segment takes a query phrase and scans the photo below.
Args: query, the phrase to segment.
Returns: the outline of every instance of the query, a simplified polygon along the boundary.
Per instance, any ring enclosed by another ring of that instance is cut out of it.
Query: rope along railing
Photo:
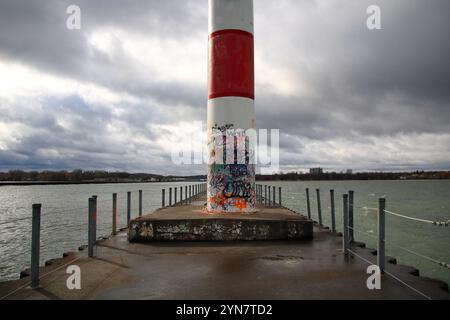
[[[438,265],[445,268],[450,269],[450,264],[445,262],[440,261],[425,255],[399,245],[384,241],[388,245],[404,251],[416,256],[422,258]],[[391,215],[405,219],[413,221],[425,223],[437,226],[448,226],[450,219],[445,222],[441,222],[433,220],[422,219],[404,215],[391,211],[385,209],[384,212]],[[375,238],[374,236],[362,231],[354,230],[364,234],[370,237]],[[364,207],[359,207],[366,210],[379,210],[375,208]]]
[[[385,270],[384,273],[385,273],[404,285],[413,291],[424,297],[429,300],[432,300],[431,297],[430,297],[419,290],[410,285],[403,281],[402,280],[391,273]],[[357,257],[370,265],[374,264],[373,263],[367,259],[358,254],[354,251],[350,249],[347,249],[351,254]]]
[[[354,238],[350,239],[349,230],[363,234],[377,240],[377,264],[381,271],[382,272],[387,274],[416,292],[429,299],[431,298],[403,281],[396,276],[386,270],[385,265],[385,246],[386,244],[436,264],[447,269],[450,269],[450,264],[438,260],[399,245],[388,242],[385,239],[385,214],[390,214],[405,219],[435,225],[439,225],[439,222],[425,219],[421,219],[399,214],[385,209],[386,202],[386,198],[380,198],[378,208],[360,207],[366,210],[378,211],[377,222],[378,235],[376,236],[354,228],[353,224],[350,224],[349,218],[350,214],[349,205],[349,194],[343,194],[343,220],[344,222],[343,226],[344,230],[343,235],[343,250],[345,254],[350,253],[371,264],[371,262],[365,259],[352,250],[350,248],[350,243],[354,241]]]
[[[437,260],[422,254],[398,245],[383,241],[388,245],[407,252],[418,257],[425,259],[438,265],[444,267],[448,269],[450,269],[450,264]],[[378,238],[375,236],[367,232],[363,231],[351,227],[347,227],[352,230],[353,230],[358,233],[362,234],[373,239],[377,240]]]
[[[346,254],[350,253],[372,265],[373,263],[357,254],[354,250],[352,250],[350,244],[355,242],[354,232],[368,237],[377,241],[377,252],[376,250],[377,259],[376,263],[382,272],[388,275],[429,300],[431,298],[400,279],[392,273],[387,271],[385,267],[385,246],[391,246],[408,253],[426,260],[447,269],[450,269],[450,264],[433,258],[423,254],[396,244],[385,241],[385,215],[387,214],[412,221],[424,223],[431,225],[449,227],[450,220],[445,221],[422,219],[409,216],[385,209],[386,200],[384,196],[378,200],[378,208],[367,206],[354,206],[354,192],[349,190],[348,194],[343,194],[343,250]],[[354,227],[353,212],[355,208],[362,209],[366,211],[377,211],[377,224],[378,234],[374,235]],[[316,188],[316,198],[313,204],[310,198],[310,189],[306,187],[306,211],[309,219],[312,219],[312,210],[317,209],[317,216],[319,225],[323,226],[320,195],[320,190]],[[334,190],[330,190],[330,207],[332,230],[335,233],[335,213]],[[316,208],[311,207],[314,203]]]
[[[78,257],[73,259],[44,274],[40,275],[40,279],[42,279],[55,272],[81,259],[83,257],[81,256]],[[3,300],[9,297],[19,291],[26,288],[32,284],[31,280],[20,286],[12,291],[1,297],[0,296],[0,300]]]
[[[397,213],[391,211],[385,210],[385,212],[391,215],[414,221],[426,223],[438,226],[444,226],[448,227],[450,223],[450,220],[444,221],[435,221],[417,218],[412,217],[404,215]]]
[[[437,260],[422,254],[418,253],[414,251],[398,245],[390,243],[384,242],[388,244],[389,245],[395,247],[399,249],[407,252],[418,257],[420,257],[436,264],[442,267],[444,267],[448,269],[450,269],[450,264],[443,262]]]
[[[356,208],[362,209],[368,211],[380,211],[380,208],[365,206],[354,206],[354,192],[350,190],[344,199],[344,209],[348,211],[347,222],[347,233],[349,242],[354,242],[354,232],[367,236],[378,241],[379,239],[379,235],[374,235],[358,229],[353,226],[353,209]],[[386,242],[383,235],[381,240],[383,244],[378,247],[384,251],[385,244],[396,248],[421,258],[425,259],[442,267],[450,269],[450,264],[430,257],[398,245]],[[444,221],[422,219],[404,215],[385,209],[382,210],[383,214],[388,214],[414,221],[421,222],[437,226],[449,226],[450,220]],[[267,198],[271,201],[271,195],[266,192],[274,189],[263,185],[257,185],[256,188],[257,201],[264,204],[264,199]],[[331,229],[334,233],[336,231],[335,220],[335,211],[334,190],[330,190],[330,207],[329,205],[331,216]],[[320,189],[316,189],[316,201],[318,221],[319,225],[323,226],[322,217],[320,198]],[[312,214],[309,188],[306,188],[306,210],[310,219],[311,219]],[[383,226],[378,225],[380,230],[382,228],[384,234],[384,215],[383,218]],[[384,197],[379,199],[379,203],[386,201]],[[296,193],[291,192],[288,195]],[[287,198],[292,198],[288,196]]]
[[[450,263],[443,262],[423,254],[416,252],[415,251],[393,243],[387,242],[384,238],[376,237],[366,232],[356,229],[352,226],[347,226],[347,228],[353,230],[370,237],[382,242],[382,248],[386,244],[393,247],[429,261],[447,269],[450,269]],[[442,222],[424,219],[416,218],[396,213],[382,208],[381,202],[385,203],[385,199],[380,197],[380,206],[377,210],[376,208],[362,207],[361,208],[374,211],[375,210],[379,211],[379,216],[381,212],[384,216],[385,213],[409,220],[435,225],[439,225],[439,222],[442,226]],[[379,233],[381,229],[384,232],[385,227],[383,222],[383,225],[379,225],[378,227]],[[380,247],[380,243],[378,246]]]
[[[348,226],[349,229],[354,231],[360,234],[362,234],[369,237],[374,239],[378,239],[377,236],[374,235],[364,231],[357,229],[353,227]]]
[[[444,226],[446,227],[450,226],[450,220],[445,221],[431,220],[417,218],[405,215],[394,212],[393,211],[385,210],[385,213],[395,216],[414,221],[419,222],[430,224],[437,226]],[[359,208],[368,211],[374,211],[378,210],[377,208],[362,206],[364,207],[357,207]]]

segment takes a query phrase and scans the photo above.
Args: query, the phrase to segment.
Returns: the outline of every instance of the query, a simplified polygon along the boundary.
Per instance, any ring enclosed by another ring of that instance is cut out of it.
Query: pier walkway
[[[278,299],[448,299],[450,295],[440,288],[442,282],[417,276],[414,268],[397,265],[389,262],[386,269],[406,283],[401,283],[391,276],[382,275],[382,290],[369,290],[366,285],[368,265],[361,257],[375,263],[376,258],[371,249],[351,247],[361,258],[351,255],[347,257],[342,253],[342,238],[326,229],[314,226],[314,240],[304,240],[253,242],[196,242],[128,243],[125,230],[115,236],[97,243],[95,258],[88,258],[86,250],[68,255],[41,270],[40,287],[34,290],[29,287],[29,277],[0,284],[0,297],[7,299]],[[65,269],[70,265],[78,265],[81,270],[81,290],[69,290],[65,284],[69,276]]]

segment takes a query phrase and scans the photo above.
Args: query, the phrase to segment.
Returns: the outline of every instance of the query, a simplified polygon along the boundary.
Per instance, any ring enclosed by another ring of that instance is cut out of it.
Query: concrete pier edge
[[[392,257],[387,257],[387,270],[401,279],[406,283],[427,293],[434,299],[441,299],[450,300],[449,288],[447,283],[443,281],[421,276],[419,271],[415,268],[407,265],[397,264],[397,260]],[[52,259],[47,261],[46,265],[40,268],[42,274],[50,274],[50,277],[45,277],[42,281],[42,286],[46,288],[52,287],[52,283],[65,276],[65,266],[70,265],[72,261],[77,260],[83,265],[90,264],[95,265],[108,260],[100,257],[92,259],[88,258],[85,250],[77,252],[68,252],[64,253],[62,258]],[[0,298],[11,292],[16,290],[18,291],[11,295],[5,299],[29,299],[33,298],[48,299],[56,298],[54,295],[42,296],[42,291],[32,290],[29,286],[29,277],[25,274],[23,278],[18,280],[13,280],[0,283]],[[116,247],[109,242],[117,240],[118,237],[126,237],[125,231],[121,231],[115,236],[106,237],[102,240],[97,241],[98,250],[111,249],[120,252],[134,251],[129,246],[148,246],[145,244],[129,244],[122,248]],[[376,259],[376,250],[371,248],[367,248],[364,242],[354,242],[351,247],[354,251],[366,259],[375,263]],[[150,246],[157,248],[163,252],[167,248],[175,248],[178,246],[190,247],[198,245],[214,248],[220,242],[210,243],[207,242],[188,245],[188,243],[173,243],[168,247],[169,242],[161,242]],[[315,226],[316,231],[319,235],[319,239],[307,241],[313,243],[316,241],[340,241],[340,237],[338,233],[333,233],[327,229]],[[412,291],[403,285],[394,281],[387,275],[383,275],[383,283],[391,281],[399,287],[395,290]],[[61,295],[57,298],[69,299],[77,298],[84,299],[90,299],[96,297],[89,294],[85,296]],[[360,263],[359,258],[350,254],[346,261],[351,264]],[[92,281],[100,280],[100,274],[91,274]],[[306,241],[292,241],[293,246],[300,246]],[[384,299],[403,299],[404,297],[395,295],[391,297],[384,297]],[[286,246],[281,242],[273,242],[278,246]],[[114,298],[120,299],[120,293],[115,293]],[[409,292],[416,299],[421,299],[421,297]],[[323,298],[330,299],[329,294],[325,294]],[[356,297],[355,295],[354,299],[364,299],[364,297]],[[231,243],[223,242],[224,247]],[[338,294],[334,299],[341,299]],[[273,259],[283,259],[276,256]],[[128,298],[124,292],[123,298]],[[153,261],[149,261],[150,267]],[[16,289],[23,287],[20,291]],[[336,255],[341,256],[342,252]],[[302,272],[301,267],[298,272]]]

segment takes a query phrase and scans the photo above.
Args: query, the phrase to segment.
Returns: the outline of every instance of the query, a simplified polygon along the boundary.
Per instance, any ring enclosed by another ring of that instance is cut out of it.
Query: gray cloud
[[[264,65],[257,74],[257,121],[260,128],[281,128],[281,163],[286,168],[305,168],[316,164],[336,169],[351,166],[362,169],[433,168],[450,169],[450,153],[447,146],[439,145],[450,132],[450,41],[448,36],[450,4],[447,0],[420,1],[414,0],[376,1],[382,9],[382,31],[369,31],[366,27],[366,8],[374,1],[287,1],[279,2],[256,0],[255,5],[256,49]],[[206,76],[196,69],[192,77],[205,78],[201,83],[172,79],[169,74],[162,80],[155,79],[134,59],[127,54],[122,39],[115,39],[111,56],[89,45],[89,33],[100,28],[118,28],[128,34],[174,41],[178,43],[204,42],[204,47],[194,54],[201,57],[206,52],[207,20],[207,1],[127,1],[85,0],[76,2],[82,9],[83,26],[81,32],[69,32],[65,26],[65,9],[72,1],[31,1],[7,0],[0,3],[0,62],[19,62],[43,73],[106,87],[114,92],[133,95],[139,102],[99,102],[95,106],[72,93],[64,97],[45,97],[38,112],[26,105],[30,102],[24,97],[10,105],[0,98],[0,122],[20,123],[31,131],[18,134],[19,138],[0,150],[0,168],[111,168],[142,171],[166,170],[170,155],[157,141],[162,132],[155,127],[183,121],[205,120],[206,116]],[[399,153],[394,159],[376,157],[371,153],[379,148],[374,141],[395,146],[389,150]],[[421,136],[443,152],[428,152],[428,159],[424,155],[427,148],[418,146],[415,152],[411,145]],[[111,133],[115,124],[121,127],[128,140],[127,144]],[[277,86],[294,85],[295,91],[287,94],[273,89]],[[345,148],[356,145],[351,159],[339,155]],[[282,75],[278,78],[268,79],[272,71]],[[70,126],[61,126],[61,113]],[[172,170],[185,173],[185,167]],[[170,53],[182,57],[186,52]],[[294,80],[284,76],[286,72],[292,75]],[[191,171],[201,172],[200,166]],[[151,57],[152,52],[141,52]]]

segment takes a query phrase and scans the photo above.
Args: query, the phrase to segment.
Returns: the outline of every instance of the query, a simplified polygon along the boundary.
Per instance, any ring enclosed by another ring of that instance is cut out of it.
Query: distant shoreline
[[[0,181],[0,186],[20,186],[41,185],[73,185],[96,184],[140,184],[167,183],[190,182],[197,182],[202,180],[191,179],[193,180],[173,181],[122,181],[118,182],[112,181]]]
[[[195,179],[189,179],[191,180],[175,181],[122,181],[118,182],[112,181],[0,181],[0,186],[22,186],[45,185],[75,185],[98,184],[142,184],[165,183],[181,183],[198,182],[202,181],[205,182],[205,180]],[[303,180],[295,179],[291,180],[281,179],[276,179],[270,180],[260,179],[255,180],[260,183],[269,182],[289,182],[300,181],[304,182],[335,181],[440,181],[444,180],[448,181],[450,179],[434,178],[436,179],[429,178],[424,179],[335,179],[331,180],[323,179],[312,180],[308,179]]]

